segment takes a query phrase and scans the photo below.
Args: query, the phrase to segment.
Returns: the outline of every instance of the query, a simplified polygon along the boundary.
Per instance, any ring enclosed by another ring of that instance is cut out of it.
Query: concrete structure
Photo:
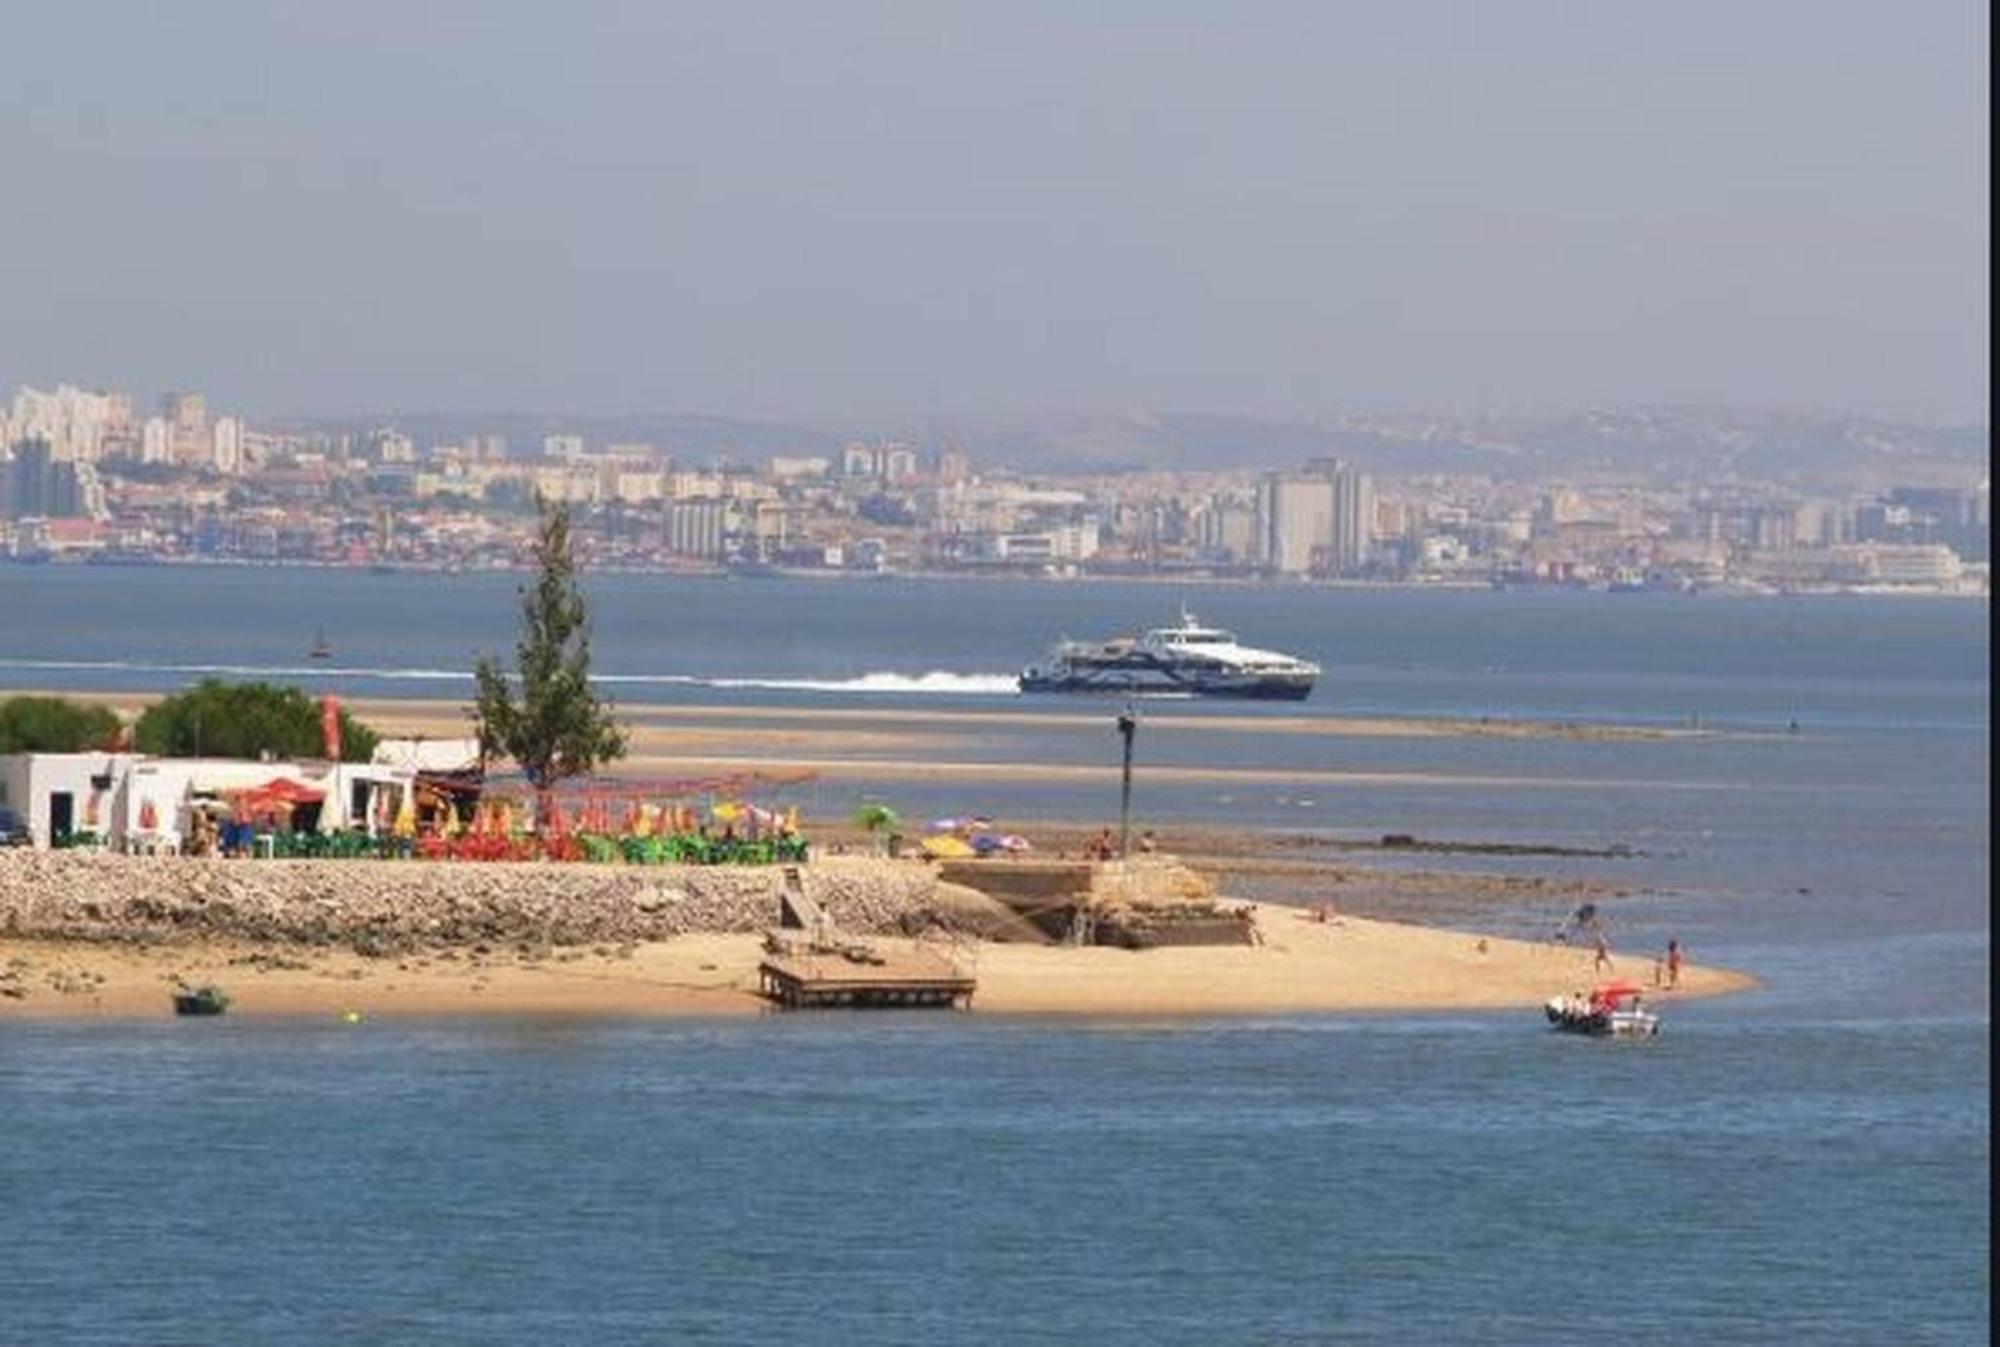
[[[718,499],[669,500],[663,508],[663,543],[667,550],[675,555],[715,560],[724,557],[728,527],[728,502]]]
[[[414,785],[418,769],[414,762],[338,763],[161,758],[123,753],[0,755],[0,800],[23,815],[35,846],[47,847],[66,834],[90,833],[115,850],[176,852],[181,848],[197,808],[225,805],[229,796],[284,780],[324,795],[312,823],[322,831],[371,826],[385,814],[392,817]]]

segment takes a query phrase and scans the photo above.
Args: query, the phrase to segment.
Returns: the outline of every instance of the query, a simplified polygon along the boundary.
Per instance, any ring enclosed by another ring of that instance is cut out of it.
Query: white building
[[[236,417],[224,416],[216,419],[211,430],[212,447],[211,462],[217,471],[226,475],[235,475],[244,469],[243,429],[241,421]]]
[[[167,758],[100,752],[67,754],[28,753],[0,756],[0,801],[23,816],[34,844],[45,848],[62,836],[89,832],[117,851],[178,852],[199,809],[226,810],[230,797],[285,782],[315,808],[313,825],[323,831],[372,826],[383,816],[394,817],[421,768],[417,758],[381,760],[370,764]],[[440,741],[440,752],[456,763],[464,758],[460,741]]]
[[[55,461],[93,462],[99,457],[105,437],[129,432],[130,402],[124,395],[89,391],[63,383],[50,393],[24,386],[16,391],[4,416],[0,442],[11,443],[20,439],[41,439],[50,443]]]

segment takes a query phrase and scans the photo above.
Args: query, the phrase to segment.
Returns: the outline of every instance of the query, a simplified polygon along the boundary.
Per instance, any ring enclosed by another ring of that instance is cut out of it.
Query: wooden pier
[[[970,1007],[977,980],[943,957],[926,951],[877,952],[870,947],[858,944],[843,946],[817,946],[774,953],[759,965],[760,993],[785,1009],[854,1008],[866,1009]]]

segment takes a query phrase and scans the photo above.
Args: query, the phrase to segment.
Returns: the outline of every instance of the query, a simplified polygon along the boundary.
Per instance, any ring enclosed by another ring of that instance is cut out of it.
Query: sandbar
[[[246,1017],[322,1017],[335,1020],[466,1015],[558,1015],[594,1017],[735,1016],[778,1013],[755,994],[763,941],[755,934],[694,934],[617,950],[568,949],[532,958],[500,951],[451,950],[377,959],[326,948],[292,949],[218,942],[141,946],[41,940],[0,940],[0,959],[27,995],[0,1001],[0,1019],[170,1017],[172,980],[218,983],[234,997],[230,1014]],[[972,1014],[1116,1017],[1231,1017],[1373,1011],[1534,1010],[1550,997],[1617,977],[1637,983],[1658,1003],[1741,991],[1756,984],[1746,973],[1691,965],[1683,968],[1678,989],[1653,991],[1653,960],[1623,955],[1601,970],[1588,949],[1343,916],[1324,922],[1300,908],[1255,904],[1260,945],[1142,950],[926,941],[978,977]],[[899,940],[871,936],[871,943],[895,947]]]

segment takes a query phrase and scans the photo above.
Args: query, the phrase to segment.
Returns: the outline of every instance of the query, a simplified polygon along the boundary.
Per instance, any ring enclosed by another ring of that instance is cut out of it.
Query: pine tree
[[[533,586],[522,587],[520,636],[517,646],[519,701],[515,699],[513,682],[494,656],[481,655],[476,662],[477,715],[482,756],[503,755],[514,760],[535,791],[543,818],[555,787],[564,779],[589,773],[626,753],[626,737],[616,722],[611,704],[598,698],[589,684],[590,642],[588,607],[577,582],[567,505],[538,498],[539,525],[534,551],[539,576]]]

